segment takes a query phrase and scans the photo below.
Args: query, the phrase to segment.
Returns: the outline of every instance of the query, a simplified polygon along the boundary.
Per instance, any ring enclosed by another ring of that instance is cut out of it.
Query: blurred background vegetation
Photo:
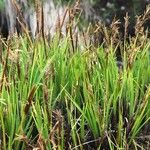
[[[130,19],[129,20],[130,23],[129,28],[129,34],[132,34],[134,31],[134,27],[136,20],[136,16],[141,14],[144,13],[145,10],[147,5],[150,4],[150,0],[80,0],[81,4],[81,8],[83,8],[83,13],[82,17],[81,24],[86,25],[89,23],[93,22],[94,23],[98,21],[101,21],[107,25],[110,25],[113,19],[119,19],[120,23],[121,22],[120,26],[120,30],[123,30],[124,28],[124,18],[126,15],[127,12],[128,14]],[[77,1],[75,0],[55,0],[56,4],[58,1],[62,5],[72,4],[73,3]],[[145,29],[150,26],[150,22],[149,21],[145,23]]]
[[[150,0],[80,0],[83,5],[88,5],[86,6],[87,8],[90,4],[89,9],[91,6],[97,15],[98,15],[104,18],[106,18],[108,17],[109,19],[114,15],[116,14],[117,17],[124,16],[126,12],[133,16],[138,15],[143,12],[144,9],[145,11],[146,5],[150,4]],[[71,3],[77,1],[75,0],[56,0],[62,3]]]
[[[82,27],[85,25],[87,25],[90,23],[94,23],[100,21],[107,25],[110,25],[115,17],[116,20],[120,19],[118,20],[121,22],[120,27],[120,31],[123,32],[124,30],[124,18],[128,13],[129,17],[129,23],[128,34],[133,35],[134,33],[134,28],[136,21],[136,16],[141,14],[145,12],[146,6],[150,4],[150,0],[80,0],[81,4],[81,8],[83,8],[83,13],[81,21]],[[62,3],[60,4],[64,4],[73,3],[77,1],[75,0],[57,0]],[[150,26],[150,21],[146,21],[144,25],[145,29],[149,28]]]
[[[80,21],[83,26],[88,24],[89,23],[93,22],[94,23],[98,21],[101,21],[107,25],[110,25],[112,21],[114,18],[119,19],[122,24],[121,23],[121,28],[125,28],[123,26],[124,22],[124,18],[127,12],[130,18],[130,25],[131,29],[133,27],[135,23],[135,19],[137,15],[139,15],[143,13],[147,5],[150,4],[150,0],[79,0],[81,5],[82,10],[83,8],[82,18]],[[62,5],[68,5],[77,2],[77,0],[50,0],[53,1],[57,6],[57,4]],[[1,9],[4,5],[2,4],[6,1],[4,0],[0,0],[0,7]],[[150,22],[146,22],[145,26],[146,28],[150,26]],[[29,3],[33,3],[38,0],[28,0]],[[42,0],[45,1],[51,1],[49,0]]]
[[[150,4],[150,0],[79,0],[81,2],[81,6],[82,6],[86,15],[86,18],[84,18],[89,20],[87,21],[94,21],[98,19],[100,19],[106,23],[107,24],[111,23],[112,19],[115,17],[121,19],[121,22],[127,11],[128,13],[131,18],[133,21],[135,16],[140,14],[143,13],[143,12],[148,4]],[[52,0],[53,2],[57,4],[66,5],[71,4],[77,1],[77,0]],[[0,0],[0,7],[1,7],[5,6],[2,4],[6,1],[4,0]],[[28,2],[33,3],[38,0],[28,0]],[[42,1],[46,1],[48,0],[44,0]]]
[[[137,15],[140,15],[145,12],[146,6],[150,4],[150,0],[81,0],[81,4],[84,11],[83,12],[84,15],[83,20],[85,19],[86,21],[91,22],[101,21],[107,25],[110,25],[113,19],[119,19],[120,23],[121,21],[120,28],[122,31],[124,28],[124,18],[126,15],[127,12],[129,16],[129,23],[130,21],[129,30],[129,31],[131,35],[134,31],[134,27]],[[150,22],[149,21],[145,23],[145,29],[149,27],[150,26]],[[62,0],[62,2],[73,2],[76,0],[66,0]]]

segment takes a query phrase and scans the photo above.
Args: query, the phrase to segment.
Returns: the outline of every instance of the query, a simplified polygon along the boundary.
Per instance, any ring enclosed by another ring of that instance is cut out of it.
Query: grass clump
[[[114,21],[109,28],[99,23],[94,27],[90,27],[80,35],[80,40],[70,25],[67,36],[61,37],[59,32],[52,38],[48,40],[45,38],[37,38],[33,43],[29,36],[15,37],[10,38],[7,42],[3,42],[3,49],[0,61],[0,148],[5,150],[18,149],[60,149],[131,149],[144,149],[148,148],[149,141],[148,134],[148,130],[150,123],[150,58],[149,54],[150,42],[147,32],[144,31],[142,24],[148,19],[149,7],[145,13],[137,19],[137,24],[135,28],[135,37],[130,37],[126,36],[128,25],[126,16],[124,40],[121,39],[119,29],[119,21]],[[99,34],[103,36],[102,44],[98,41]]]

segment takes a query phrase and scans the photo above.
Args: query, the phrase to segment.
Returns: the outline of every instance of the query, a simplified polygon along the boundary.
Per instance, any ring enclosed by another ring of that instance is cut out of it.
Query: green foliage
[[[4,0],[0,0],[0,8],[1,10],[4,6]]]
[[[93,46],[93,51],[87,48],[81,51],[80,46],[72,52],[69,37],[59,40],[57,34],[50,43],[51,46],[45,45],[40,39],[29,45],[28,40],[24,38],[17,39],[13,38],[11,42],[11,48],[7,47],[3,52],[2,58],[5,59],[5,64],[0,66],[1,78],[1,87],[0,92],[1,96],[0,103],[0,113],[1,147],[8,150],[15,149],[25,149],[33,147],[48,149],[49,150],[58,147],[58,149],[66,149],[65,145],[68,141],[72,148],[78,148],[83,149],[85,141],[90,147],[90,140],[96,140],[99,138],[108,139],[109,149],[120,148],[125,148],[127,144],[131,145],[138,135],[145,124],[149,123],[150,115],[150,90],[149,86],[150,82],[149,78],[150,74],[149,55],[149,39],[143,49],[139,49],[132,67],[128,68],[128,63],[127,58],[131,56],[124,53],[123,68],[119,72],[116,62],[116,58],[113,50],[110,46],[108,55],[102,45],[95,49]],[[101,147],[102,142],[97,141]],[[95,141],[95,148],[97,146]]]
[[[2,38],[0,45],[3,49],[0,58],[0,145],[0,149],[9,150],[15,149],[19,150],[30,149],[44,149],[48,150],[55,149],[86,149],[90,148],[99,149],[128,149],[139,148],[139,144],[143,147],[146,147],[143,142],[139,143],[139,137],[144,134],[143,130],[150,124],[150,59],[149,51],[150,47],[150,40],[147,33],[143,29],[142,25],[150,10],[148,7],[146,13],[138,18],[138,21],[135,27],[135,35],[131,38],[126,36],[122,42],[119,36],[117,21],[114,21],[109,28],[101,24],[97,24],[95,30],[94,26],[90,31],[91,26],[85,31],[77,33],[73,33],[73,26],[67,26],[68,31],[66,35],[62,35],[61,28],[52,38],[47,39],[45,35],[32,41],[29,36],[27,31],[21,36],[17,37],[14,35],[5,42]],[[102,31],[104,42],[99,44],[95,36]],[[118,46],[120,49],[122,65],[118,66],[117,55]],[[70,19],[69,25],[74,21]]]

